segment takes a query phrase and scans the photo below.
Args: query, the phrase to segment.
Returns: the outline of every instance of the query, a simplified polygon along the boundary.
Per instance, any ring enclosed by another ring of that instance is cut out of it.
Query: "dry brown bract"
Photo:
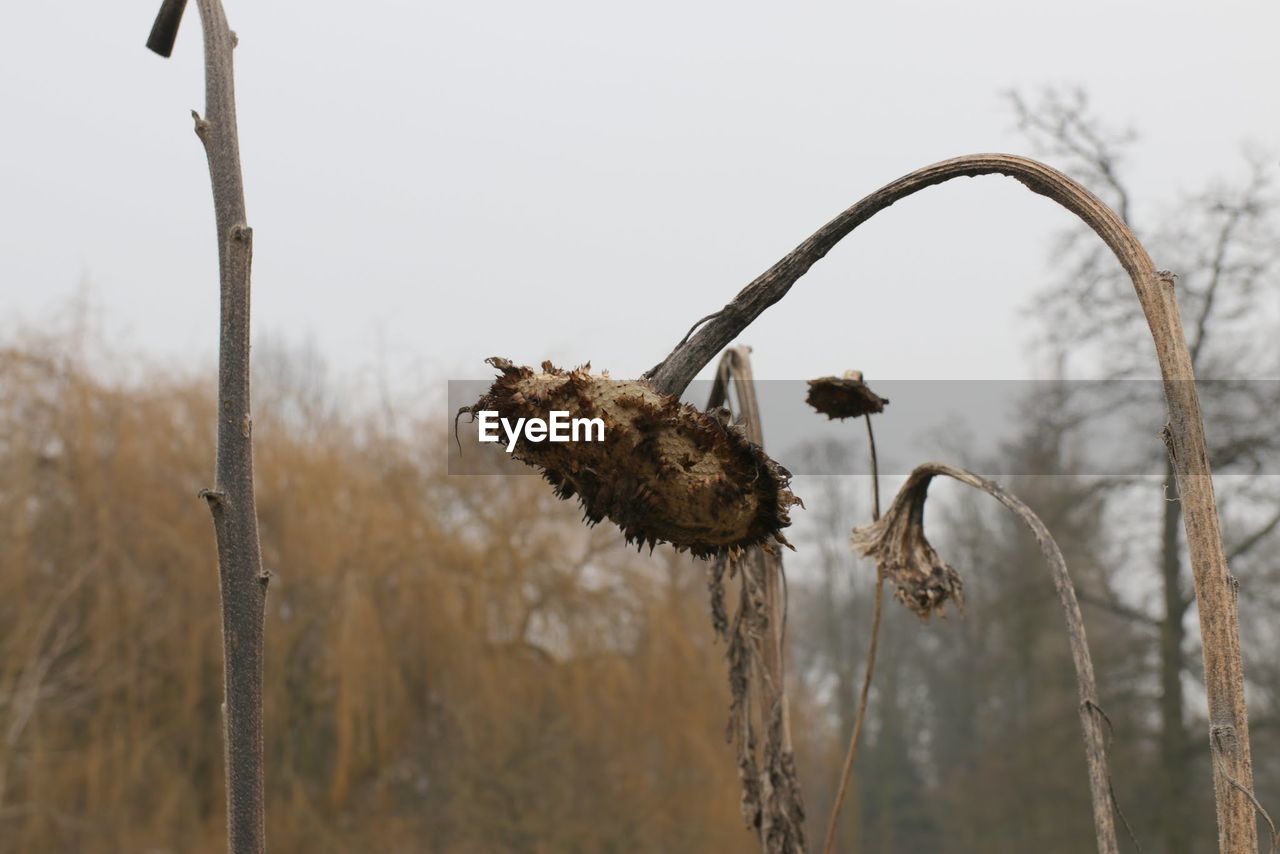
[[[495,357],[487,361],[501,372],[485,396],[463,412],[495,411],[503,418],[548,418],[551,411],[568,411],[572,417],[601,418],[605,424],[604,442],[517,442],[512,457],[539,468],[561,498],[578,497],[586,519],[595,524],[607,517],[619,526],[629,543],[668,543],[702,557],[775,542],[790,546],[780,530],[790,525],[789,508],[799,501],[788,488],[790,475],[736,428],[676,398],[657,392],[647,381],[621,381],[590,373],[589,366],[564,371],[545,361],[539,371]]]
[[[880,413],[889,401],[877,395],[867,386],[859,372],[849,372],[842,378],[830,376],[808,381],[809,391],[806,400],[809,405],[820,413],[826,414],[829,419],[842,419]]]
[[[927,618],[935,612],[943,613],[945,604],[951,599],[962,606],[962,580],[956,571],[938,555],[925,536],[923,522],[925,500],[933,473],[917,469],[903,486],[884,517],[870,525],[854,529],[851,545],[861,554],[875,559],[880,571],[896,585],[895,596],[919,616]]]

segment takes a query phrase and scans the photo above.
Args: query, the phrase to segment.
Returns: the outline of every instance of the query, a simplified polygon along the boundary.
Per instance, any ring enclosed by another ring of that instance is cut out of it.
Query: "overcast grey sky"
[[[1142,160],[1128,165],[1140,198],[1167,198],[1231,167],[1245,139],[1273,147],[1280,136],[1276,94],[1280,5],[1274,2],[859,3],[612,3],[255,2],[224,0],[238,36],[237,83],[250,224],[255,228],[254,326],[276,337],[311,341],[335,363],[353,371],[379,362],[417,381],[489,375],[482,358],[498,353],[522,361],[591,362],[620,376],[641,372],[667,352],[686,330],[844,206],[908,170],[946,157],[985,150],[1025,151],[1000,91],[1062,83],[1087,87],[1099,113],[1143,132]],[[161,60],[142,47],[159,0],[120,3],[8,3],[0,75],[4,125],[0,166],[0,330],[46,319],[86,282],[113,339],[156,358],[211,360],[216,341],[216,263],[208,173],[187,111],[204,107],[198,17],[190,8],[172,60]],[[954,182],[901,203],[858,230],[746,333],[761,378],[807,377],[858,366],[872,378],[1014,378],[1033,374],[1018,321],[1028,295],[1048,280],[1048,239],[1067,216],[1010,180],[995,177]],[[983,319],[982,335],[946,332],[956,317]]]

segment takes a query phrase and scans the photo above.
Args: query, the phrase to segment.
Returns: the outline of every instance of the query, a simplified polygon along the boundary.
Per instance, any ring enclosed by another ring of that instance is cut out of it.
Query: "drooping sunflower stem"
[[[1257,831],[1250,792],[1253,784],[1235,582],[1228,574],[1192,362],[1182,326],[1171,272],[1157,270],[1144,247],[1119,216],[1082,186],[1060,172],[1031,159],[1006,154],[978,154],[955,158],[917,170],[879,189],[833,219],[751,283],[721,309],[700,320],[668,356],[646,373],[640,383],[665,399],[676,399],[707,364],[770,306],[784,297],[792,285],[846,236],[881,210],[923,189],[959,177],[1001,174],[1013,177],[1034,192],[1052,199],[1080,218],[1106,243],[1128,274],[1144,312],[1154,342],[1168,408],[1168,422],[1163,433],[1179,487],[1200,620],[1220,853],[1245,854],[1257,851]],[[943,602],[960,591],[944,571],[928,570],[934,583],[922,592]],[[668,507],[650,506],[652,521],[664,522],[682,510],[678,503]],[[716,544],[702,551],[710,555],[725,546]]]
[[[990,495],[1030,527],[1049,565],[1064,614],[1079,693],[1078,712],[1082,723],[1098,851],[1102,854],[1118,854],[1111,782],[1108,766],[1104,726],[1105,718],[1098,702],[1094,672],[1078,600],[1062,552],[1044,524],[1027,505],[995,483],[964,470],[941,463],[928,463],[914,469],[882,520],[855,530],[851,541],[857,551],[876,560],[880,579],[890,578],[898,587],[898,598],[924,619],[943,608],[946,601],[958,598],[960,579],[954,569],[939,557],[926,538],[923,527],[924,507],[930,482],[937,475],[947,476]],[[945,586],[931,587],[930,582],[940,575],[948,580]]]
[[[1258,850],[1254,806],[1248,794],[1253,785],[1235,585],[1225,558],[1193,367],[1178,308],[1172,274],[1157,269],[1139,240],[1115,212],[1071,178],[1035,160],[1004,154],[979,154],[955,158],[917,170],[879,189],[834,218],[742,290],[734,299],[704,321],[645,376],[659,392],[676,395],[762,312],[785,296],[793,284],[845,237],[877,213],[922,189],[960,177],[1001,174],[1013,177],[1034,192],[1052,199],[1079,217],[1106,243],[1129,275],[1146,317],[1161,371],[1168,410],[1168,422],[1164,434],[1178,484],[1200,618],[1208,716],[1215,796],[1220,854],[1249,854]]]
[[[878,459],[871,416],[882,411],[889,401],[874,393],[864,382],[860,371],[846,371],[842,377],[825,377],[809,381],[807,400],[810,406],[830,419],[843,419],[860,416],[865,420],[871,473],[872,519],[877,522],[881,518]],[[884,573],[877,571],[872,624],[858,707],[841,771],[836,794],[829,816],[823,848],[824,854],[834,851],[837,828],[852,776],[869,699],[869,692],[874,674],[882,612]]]

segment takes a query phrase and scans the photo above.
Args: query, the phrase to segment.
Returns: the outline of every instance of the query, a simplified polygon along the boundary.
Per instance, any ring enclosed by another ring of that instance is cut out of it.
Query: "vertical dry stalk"
[[[1154,341],[1168,407],[1168,421],[1163,436],[1172,459],[1182,503],[1201,626],[1210,745],[1221,854],[1252,854],[1258,850],[1252,791],[1253,784],[1235,582],[1229,572],[1224,553],[1194,372],[1179,312],[1172,275],[1156,269],[1148,253],[1122,219],[1087,190],[1059,171],[1030,159],[1004,154],[980,154],[956,158],[919,169],[881,188],[836,217],[746,287],[729,304],[706,320],[646,375],[659,391],[678,395],[707,363],[767,308],[782,298],[800,277],[856,227],[890,205],[925,188],[956,178],[992,174],[1008,175],[1073,212],[1105,241],[1131,278]]]
[[[193,112],[196,133],[205,147],[213,190],[219,257],[221,304],[219,357],[217,448],[214,487],[201,492],[211,510],[216,534],[223,618],[225,696],[224,717],[229,851],[241,854],[264,851],[262,692],[264,606],[269,575],[262,570],[254,492],[250,400],[250,274],[253,231],[247,226],[237,132],[232,55],[236,42],[219,0],[197,0],[203,31],[206,85],[206,116]],[[153,49],[171,45],[183,4],[166,0],[152,34]]]
[[[847,793],[857,755],[861,732],[865,721],[870,689],[874,675],[882,615],[883,595],[885,576],[878,569],[874,592],[873,616],[866,661],[854,724],[843,763],[836,795],[829,817],[823,849],[824,854],[834,851],[835,839],[840,816]],[[870,412],[863,415],[866,424],[872,480],[871,489],[873,523],[881,519],[878,460]]]
[[[1061,551],[1042,521],[1019,499],[992,482],[964,470],[941,463],[928,463],[914,469],[883,519],[853,533],[853,545],[862,553],[876,558],[880,577],[888,576],[912,584],[928,575],[940,561],[923,534],[923,511],[929,485],[934,476],[945,475],[991,495],[1031,529],[1049,565],[1064,614],[1079,692],[1078,710],[1083,730],[1097,843],[1100,854],[1118,854],[1118,848],[1107,759],[1103,715],[1097,700],[1095,677],[1078,600]],[[915,610],[927,617],[934,608],[941,607],[942,599]],[[919,598],[909,593],[901,598],[910,605],[919,603]]]
[[[742,594],[731,643],[731,682],[746,674],[756,675],[761,721],[765,734],[762,767],[755,764],[753,756],[740,756],[740,769],[744,774],[744,805],[758,822],[762,851],[796,854],[804,850],[802,801],[794,762],[785,679],[785,631],[786,599],[781,554],[757,546],[729,559],[741,573]],[[748,346],[729,347],[722,358],[706,409],[711,410],[726,404],[730,381],[737,399],[740,424],[751,442],[763,445],[763,434]],[[749,700],[745,696],[737,705],[731,729],[736,731],[740,753],[755,751]],[[721,605],[718,609],[713,599],[713,619],[718,626],[728,626]],[[717,585],[725,567],[716,561]],[[760,614],[750,615],[759,598]],[[737,693],[750,686],[739,683]],[[749,637],[761,631],[764,637]]]

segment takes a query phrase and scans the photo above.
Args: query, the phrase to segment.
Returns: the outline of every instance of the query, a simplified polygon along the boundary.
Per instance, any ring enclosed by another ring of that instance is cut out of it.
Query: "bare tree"
[[[228,26],[220,0],[196,0],[203,27],[207,106],[204,117],[193,111],[196,132],[206,151],[213,190],[220,270],[221,310],[219,355],[217,447],[214,486],[201,492],[212,513],[217,541],[223,620],[225,692],[224,716],[229,850],[241,854],[265,851],[263,773],[262,679],[265,599],[269,576],[262,567],[254,489],[250,397],[250,275],[253,231],[247,226],[237,131],[232,53],[238,39]],[[170,53],[186,0],[164,0],[147,46],[165,57]]]

